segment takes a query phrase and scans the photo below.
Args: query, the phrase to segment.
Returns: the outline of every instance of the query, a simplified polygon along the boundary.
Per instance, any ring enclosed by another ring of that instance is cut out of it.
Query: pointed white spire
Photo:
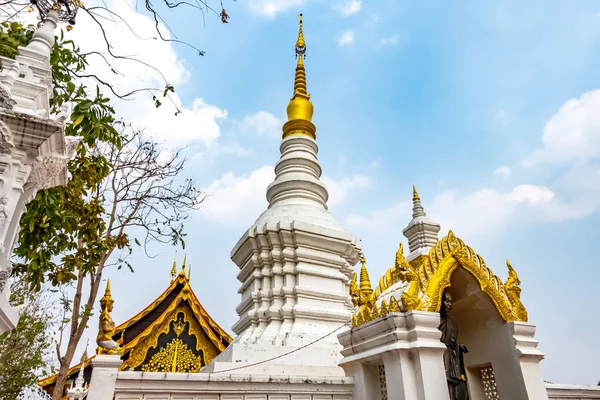
[[[404,236],[408,239],[409,249],[410,253],[407,258],[407,261],[410,261],[422,254],[427,254],[430,248],[434,246],[438,240],[438,234],[440,230],[440,225],[428,219],[415,186],[413,186],[413,208],[412,219],[403,231]]]
[[[49,67],[52,48],[55,40],[54,36],[54,32],[57,27],[58,19],[58,12],[52,9],[45,17],[40,27],[33,33],[32,38],[26,47],[19,47],[19,56],[27,58],[30,63],[40,67]]]

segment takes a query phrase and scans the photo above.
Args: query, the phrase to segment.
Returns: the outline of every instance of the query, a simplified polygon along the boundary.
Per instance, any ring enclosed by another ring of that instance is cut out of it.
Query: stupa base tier
[[[232,344],[210,364],[201,371],[208,373],[225,372],[229,373],[281,375],[296,376],[304,376],[341,377],[345,376],[344,370],[337,365],[341,357],[340,351],[342,347],[337,343],[319,343],[319,345],[304,347],[279,346],[264,344],[250,344],[237,342]]]

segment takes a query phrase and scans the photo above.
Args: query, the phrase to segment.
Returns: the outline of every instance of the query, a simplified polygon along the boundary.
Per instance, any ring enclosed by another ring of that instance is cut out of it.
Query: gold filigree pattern
[[[199,372],[201,367],[201,357],[194,354],[181,339],[175,338],[164,348],[157,353],[153,355],[149,362],[142,366],[142,372],[177,372],[188,373]]]
[[[160,326],[153,331],[141,342],[133,347],[130,353],[130,357],[121,365],[121,370],[132,368],[134,369],[140,366],[146,358],[149,350],[157,347],[160,336],[169,332],[171,328],[171,323],[175,321],[175,333],[183,331],[177,328],[178,316],[183,312],[183,319],[180,321],[184,324],[189,324],[188,333],[196,338],[196,351],[202,351],[204,355],[204,360],[207,365],[214,358],[221,352],[207,336],[205,332],[194,317],[187,303],[180,303],[170,314],[164,315],[160,323]]]
[[[397,253],[395,265],[387,271],[381,278],[379,284],[374,293],[374,300],[372,304],[362,305],[352,319],[353,326],[361,325],[388,313],[393,312],[415,310],[434,312],[439,312],[443,291],[450,286],[450,278],[455,269],[460,266],[472,274],[479,283],[482,291],[486,293],[495,305],[502,318],[506,321],[521,321],[526,322],[528,317],[527,312],[520,300],[520,281],[515,271],[507,260],[507,266],[510,273],[505,284],[487,267],[482,257],[477,254],[450,230],[448,235],[437,242],[435,246],[431,248],[427,256],[422,256],[410,263],[404,258],[402,243]],[[377,307],[377,300],[393,285],[399,281],[406,282],[408,286],[402,285],[397,289],[402,291],[400,305],[394,296],[390,297],[389,304],[382,303]]]

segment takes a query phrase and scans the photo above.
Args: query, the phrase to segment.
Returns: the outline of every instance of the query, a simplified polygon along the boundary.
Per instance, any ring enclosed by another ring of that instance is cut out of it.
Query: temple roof
[[[526,322],[528,318],[527,312],[520,300],[520,281],[515,270],[507,259],[508,277],[505,283],[488,268],[482,257],[450,231],[447,236],[423,248],[424,253],[408,261],[405,257],[402,242],[397,253],[394,266],[388,269],[380,279],[377,287],[372,291],[369,280],[364,261],[361,268],[361,278],[360,289],[356,283],[356,273],[350,292],[357,308],[353,317],[353,326],[357,326],[386,315],[391,312],[402,312],[414,310],[434,312],[439,312],[443,291],[451,285],[451,275],[459,266],[470,273],[478,282],[482,291],[486,293],[493,302],[501,317],[507,322],[516,321]],[[413,191],[413,200],[420,202],[417,192]],[[362,287],[369,288],[366,292]]]
[[[199,372],[200,368],[208,364],[232,342],[232,337],[219,326],[203,307],[190,286],[190,269],[186,272],[185,260],[178,274],[174,263],[171,282],[165,291],[150,304],[134,316],[115,328],[113,339],[123,347],[122,365],[120,369],[167,372]],[[57,376],[56,375],[39,380],[39,385],[50,392]],[[69,368],[68,375],[69,381],[79,373],[81,363]],[[91,356],[84,363],[87,383],[91,374]],[[178,357],[173,357],[174,351],[178,353]],[[163,367],[167,359],[168,367]]]

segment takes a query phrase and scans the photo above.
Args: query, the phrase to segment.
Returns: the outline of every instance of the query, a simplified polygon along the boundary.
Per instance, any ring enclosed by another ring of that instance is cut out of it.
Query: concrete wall
[[[546,385],[549,400],[600,400],[600,386],[583,386],[573,385],[551,384]]]

